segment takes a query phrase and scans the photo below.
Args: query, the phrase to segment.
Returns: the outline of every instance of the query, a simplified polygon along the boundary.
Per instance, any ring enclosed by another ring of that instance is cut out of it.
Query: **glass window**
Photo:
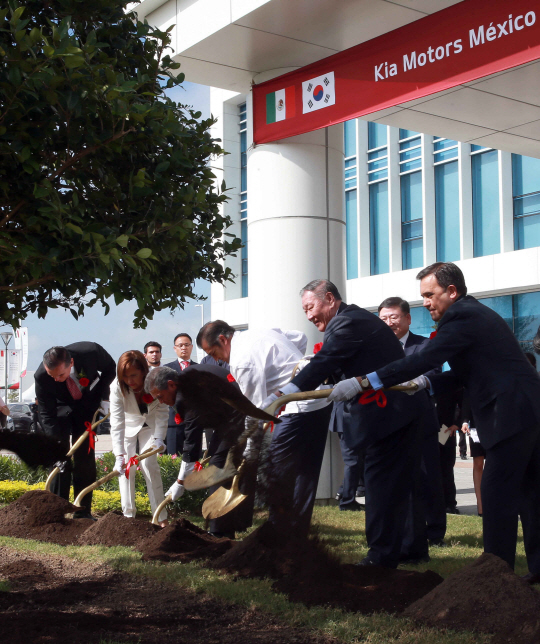
[[[344,145],[345,157],[350,157],[356,155],[356,119],[344,122]]]
[[[455,261],[460,259],[460,231],[459,208],[459,186],[458,161],[453,161],[435,167],[435,201],[437,261]]]
[[[242,297],[248,297],[248,247],[247,224],[247,219],[241,220],[241,240],[243,244],[241,252],[241,269],[242,273],[241,277],[242,283]]]
[[[473,230],[474,257],[484,256],[499,253],[500,249],[499,195],[498,162],[498,152],[494,150],[484,153],[471,156],[472,167]]]
[[[388,204],[388,182],[384,181],[369,185],[370,223],[370,255],[371,275],[381,274],[389,272],[389,227]]]
[[[247,219],[248,215],[247,198],[247,116],[246,103],[239,105],[239,121],[241,165],[240,171],[241,177],[240,206],[241,238],[242,243],[241,258],[241,297],[248,297],[248,228]]]
[[[479,301],[499,314],[507,323],[513,331],[513,308],[512,295],[507,296],[503,296],[484,298],[480,299]]]
[[[400,128],[399,133],[399,139],[401,140],[415,136],[419,136],[422,134],[417,132],[410,130]]]
[[[417,334],[427,337],[434,331],[436,330],[436,326],[431,317],[427,309],[426,310],[423,306],[411,308],[410,312],[411,314],[411,322],[410,331]]]
[[[540,246],[540,159],[513,154],[512,159],[514,211],[514,246],[516,250]]]
[[[401,208],[402,230],[402,269],[407,269],[421,267],[423,264],[423,215],[422,192],[422,172],[416,172],[414,173],[401,176]]]
[[[347,279],[354,279],[358,277],[358,237],[357,214],[357,190],[350,190],[345,193],[346,219],[346,252],[347,274]]]
[[[513,295],[514,303],[514,332],[524,351],[532,351],[532,341],[540,324],[540,292]]]
[[[376,148],[387,145],[387,126],[378,123],[370,122],[368,124],[368,147],[370,150]]]

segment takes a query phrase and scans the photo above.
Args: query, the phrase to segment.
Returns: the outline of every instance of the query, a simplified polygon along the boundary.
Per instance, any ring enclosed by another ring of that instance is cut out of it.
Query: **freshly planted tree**
[[[164,92],[184,82],[184,74],[172,75],[179,66],[166,53],[169,36],[125,12],[127,0],[24,0],[8,0],[8,7],[0,11],[0,321],[15,325],[31,311],[44,318],[49,308],[68,307],[76,319],[86,308],[100,302],[108,310],[107,298],[113,297],[116,305],[127,299],[137,301],[134,326],[143,328],[156,310],[179,307],[190,296],[195,278],[224,282],[232,276],[219,260],[240,248],[240,241],[224,232],[231,222],[218,212],[225,195],[216,191],[209,161],[223,152],[208,130],[213,122],[169,99]]]

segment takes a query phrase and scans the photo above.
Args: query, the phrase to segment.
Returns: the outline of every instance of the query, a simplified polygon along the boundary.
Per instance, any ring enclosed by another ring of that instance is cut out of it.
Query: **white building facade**
[[[423,310],[415,277],[420,268],[435,261],[455,261],[464,272],[470,293],[499,311],[527,349],[540,321],[540,89],[537,82],[538,61],[415,101],[323,129],[271,143],[253,146],[250,83],[265,81],[456,4],[455,0],[370,0],[337,4],[322,0],[309,4],[295,0],[145,0],[136,8],[140,16],[164,29],[176,23],[173,33],[174,52],[189,80],[211,86],[211,112],[218,119],[212,130],[228,154],[213,165],[219,182],[224,178],[230,199],[223,207],[234,223],[231,231],[245,242],[241,254],[226,261],[237,277],[234,283],[212,286],[212,319],[222,319],[239,329],[274,327],[304,330],[313,344],[323,338],[306,320],[300,305],[299,290],[311,279],[328,278],[337,285],[346,301],[374,311],[385,297],[400,295],[413,306],[413,330],[426,335],[432,330],[431,318]],[[330,436],[318,493],[321,499],[333,497],[343,475],[337,439]]]

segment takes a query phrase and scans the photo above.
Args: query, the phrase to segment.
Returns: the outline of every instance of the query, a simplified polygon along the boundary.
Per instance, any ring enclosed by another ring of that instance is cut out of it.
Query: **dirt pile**
[[[75,512],[76,508],[67,501],[49,492],[42,490],[35,490],[26,493],[10,504],[0,509],[0,534],[4,536],[32,539],[66,545],[76,543],[78,538],[93,522],[89,519],[65,519],[64,514]]]
[[[207,558],[213,559],[222,555],[231,548],[232,544],[229,539],[217,538],[210,535],[185,519],[179,519],[149,538],[137,548],[143,553],[143,560],[177,561],[186,562],[194,559]]]
[[[160,528],[149,521],[140,521],[134,518],[125,517],[119,512],[114,511],[105,515],[87,529],[79,538],[80,545],[129,546],[137,547],[161,530]]]
[[[240,576],[251,577],[270,577],[276,580],[272,588],[288,595],[290,600],[308,605],[329,605],[356,612],[369,613],[382,611],[398,613],[440,584],[443,578],[430,570],[424,573],[367,566],[341,565],[317,539],[282,542],[270,523],[265,523],[240,543],[234,544],[229,551],[213,562],[212,566]]]
[[[447,578],[443,583],[405,610],[404,615],[424,624],[438,628],[448,628],[458,630],[473,630],[483,632],[501,634],[528,624],[529,634],[533,633],[536,624],[537,639],[506,638],[499,641],[512,642],[539,642],[538,616],[540,615],[540,595],[514,573],[506,562],[494,555],[484,553],[473,563]]]

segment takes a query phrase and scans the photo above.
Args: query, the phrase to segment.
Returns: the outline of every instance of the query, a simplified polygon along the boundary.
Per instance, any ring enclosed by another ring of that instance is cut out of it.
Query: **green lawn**
[[[490,637],[463,633],[456,633],[417,627],[408,621],[383,614],[365,616],[324,608],[309,608],[289,602],[284,596],[271,591],[271,580],[238,580],[232,584],[229,576],[204,568],[201,564],[159,563],[142,563],[138,553],[125,547],[108,548],[92,546],[76,547],[64,547],[36,542],[0,537],[0,545],[21,550],[61,554],[78,559],[106,562],[118,569],[174,583],[181,587],[245,606],[254,606],[274,614],[290,624],[319,630],[337,637],[341,642],[379,644],[468,644],[489,642]],[[418,570],[431,569],[446,577],[481,555],[481,519],[477,517],[448,515],[448,530],[446,539],[451,547],[431,549],[431,563],[414,568]],[[313,519],[319,535],[344,562],[355,563],[365,555],[367,548],[365,539],[363,513],[341,512],[335,507],[316,507]],[[526,571],[522,539],[520,534],[516,572],[523,575]],[[265,519],[261,513],[256,519],[255,528]],[[193,522],[202,525],[202,519],[190,517]]]

